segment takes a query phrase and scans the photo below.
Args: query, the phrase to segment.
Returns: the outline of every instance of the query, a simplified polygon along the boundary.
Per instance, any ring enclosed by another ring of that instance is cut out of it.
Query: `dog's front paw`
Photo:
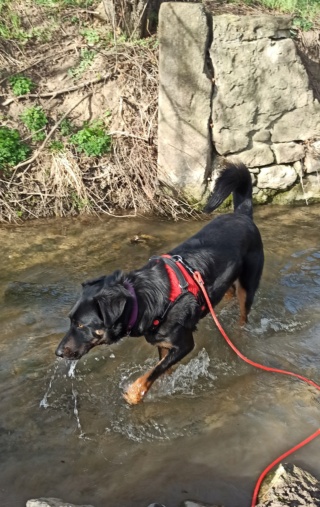
[[[147,392],[145,385],[141,383],[140,379],[136,380],[132,385],[131,384],[125,393],[123,394],[124,398],[129,404],[133,405],[137,404],[142,401],[144,397]]]

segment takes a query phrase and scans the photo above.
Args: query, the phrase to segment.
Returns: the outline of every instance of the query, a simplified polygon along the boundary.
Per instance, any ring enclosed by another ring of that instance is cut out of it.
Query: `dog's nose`
[[[64,351],[63,347],[59,346],[58,347],[55,351],[55,355],[59,357],[64,357]]]

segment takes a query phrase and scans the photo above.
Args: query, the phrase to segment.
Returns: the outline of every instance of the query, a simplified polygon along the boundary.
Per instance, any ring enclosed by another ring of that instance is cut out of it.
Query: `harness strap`
[[[159,326],[166,316],[168,312],[177,301],[185,294],[189,292],[200,301],[202,298],[201,290],[198,284],[192,275],[194,271],[180,256],[172,256],[168,254],[165,254],[158,257],[152,257],[152,259],[157,261],[161,260],[164,262],[170,285],[169,302],[162,315],[155,319],[153,323],[152,330],[155,330]],[[202,310],[206,307],[202,306]]]

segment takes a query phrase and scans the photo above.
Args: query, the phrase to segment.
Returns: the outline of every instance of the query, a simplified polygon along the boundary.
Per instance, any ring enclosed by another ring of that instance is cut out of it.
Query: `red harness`
[[[165,263],[165,267],[170,283],[169,303],[161,317],[159,317],[153,321],[153,331],[159,326],[166,316],[168,312],[181,296],[189,292],[201,303],[202,299],[202,295],[200,287],[193,277],[193,269],[189,266],[186,263],[179,255],[172,256],[168,254],[165,254],[152,259],[158,260],[162,259]],[[200,310],[205,310],[207,306],[202,305]]]
[[[200,293],[200,288],[194,279],[192,275],[186,268],[182,260],[178,259],[167,254],[161,256],[165,262],[165,266],[168,276],[170,283],[170,289],[169,300],[174,303],[178,297],[183,293],[187,291],[193,294],[197,298]],[[166,259],[172,259],[181,272],[186,282],[186,286],[181,286],[179,277],[177,276],[177,272],[172,265],[166,262]]]

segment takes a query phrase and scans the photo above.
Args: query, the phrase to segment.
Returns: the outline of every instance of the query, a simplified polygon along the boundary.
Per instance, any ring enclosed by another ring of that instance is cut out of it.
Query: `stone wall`
[[[181,191],[192,201],[201,200],[223,159],[236,159],[245,163],[252,173],[255,201],[262,202],[320,201],[320,105],[310,86],[307,72],[297,52],[295,44],[290,35],[291,20],[287,17],[266,15],[252,16],[219,15],[213,17],[205,11],[201,4],[179,3],[165,3],[161,6],[159,24],[160,56],[159,126],[159,156],[158,161],[160,178],[167,184]]]

